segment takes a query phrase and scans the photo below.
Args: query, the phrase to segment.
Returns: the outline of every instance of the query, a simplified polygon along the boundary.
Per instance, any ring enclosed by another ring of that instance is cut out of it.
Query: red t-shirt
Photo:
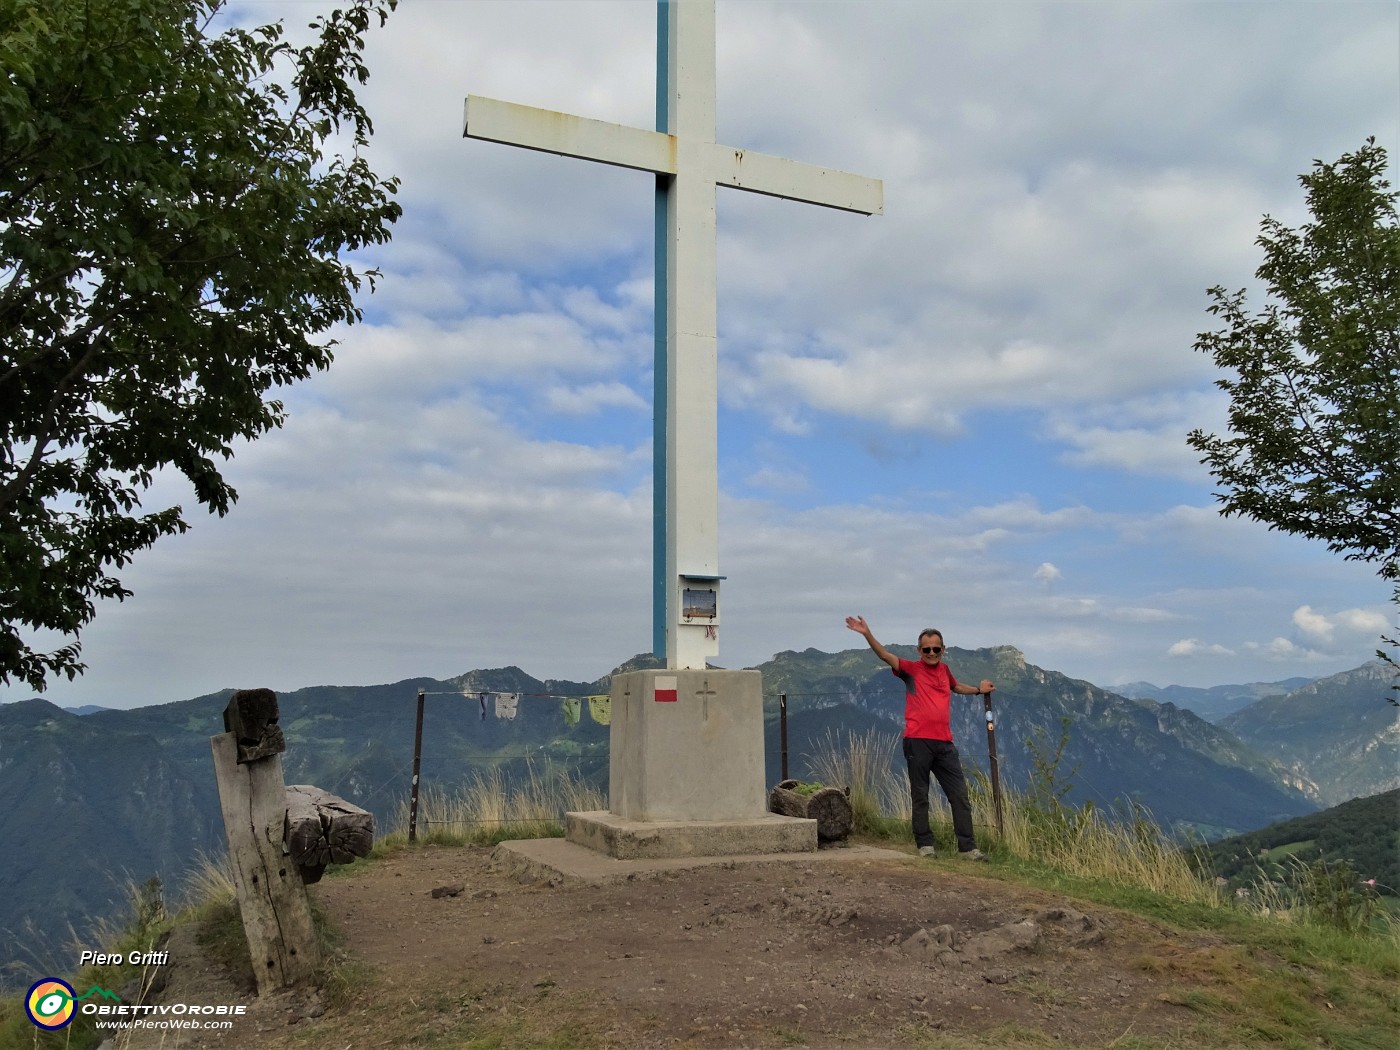
[[[906,688],[905,737],[952,742],[950,719],[951,692],[958,684],[950,669],[943,663],[930,667],[921,662],[899,658],[899,669],[892,669],[892,673],[903,680]]]

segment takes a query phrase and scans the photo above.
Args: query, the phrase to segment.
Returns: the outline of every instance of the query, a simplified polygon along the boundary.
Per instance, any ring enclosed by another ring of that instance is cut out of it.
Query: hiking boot
[[[980,849],[974,848],[973,849],[959,853],[960,859],[978,862],[988,862],[988,858]]]
[[[923,858],[932,859],[936,858],[936,850],[934,846],[923,846],[918,848],[918,855]]]

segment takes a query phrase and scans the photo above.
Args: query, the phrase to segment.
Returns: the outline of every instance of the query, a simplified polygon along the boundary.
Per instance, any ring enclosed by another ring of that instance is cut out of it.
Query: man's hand
[[[848,628],[862,635],[866,640],[871,650],[892,668],[897,670],[899,666],[899,658],[890,652],[875,638],[871,629],[863,617],[859,616],[848,616],[845,621]]]

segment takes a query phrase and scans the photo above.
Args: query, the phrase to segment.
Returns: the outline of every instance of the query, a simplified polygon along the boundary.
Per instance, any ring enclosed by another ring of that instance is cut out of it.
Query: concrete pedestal
[[[817,848],[816,821],[768,814],[764,759],[761,673],[755,670],[676,669],[629,672],[614,677],[611,690],[609,812],[566,814],[566,839],[621,859],[813,851]]]

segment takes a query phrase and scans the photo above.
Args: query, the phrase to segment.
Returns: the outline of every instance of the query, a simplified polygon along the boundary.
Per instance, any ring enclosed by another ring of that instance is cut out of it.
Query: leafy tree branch
[[[1215,384],[1230,397],[1228,436],[1193,431],[1187,439],[1224,490],[1216,495],[1224,515],[1246,515],[1273,528],[1321,540],[1348,559],[1374,563],[1382,579],[1400,581],[1400,237],[1395,194],[1385,178],[1387,154],[1373,139],[1333,163],[1315,162],[1312,172],[1299,176],[1313,220],[1295,231],[1266,215],[1257,241],[1265,257],[1256,273],[1271,299],[1256,316],[1248,312],[1245,290],[1209,289],[1209,311],[1224,323],[1221,329],[1200,334],[1195,345],[1228,374]],[[1400,583],[1396,582],[1392,598],[1400,608]]]
[[[213,513],[226,514],[238,496],[217,468],[239,438],[250,440],[282,423],[283,408],[269,393],[330,365],[334,343],[324,332],[362,317],[354,295],[377,274],[356,269],[342,254],[387,241],[401,210],[393,198],[399,183],[376,175],[361,155],[374,127],[355,92],[370,76],[362,55],[366,32],[384,23],[398,0],[357,0],[313,23],[314,43],[293,48],[278,25],[210,32],[223,0],[0,0],[0,221],[0,679],[43,689],[52,675],[81,673],[79,634],[101,600],[130,594],[113,573],[159,538],[188,528],[180,506],[146,512],[140,503],[157,470],[173,467],[191,482],[197,500]],[[57,633],[71,639],[50,653],[36,650],[34,636]]]

